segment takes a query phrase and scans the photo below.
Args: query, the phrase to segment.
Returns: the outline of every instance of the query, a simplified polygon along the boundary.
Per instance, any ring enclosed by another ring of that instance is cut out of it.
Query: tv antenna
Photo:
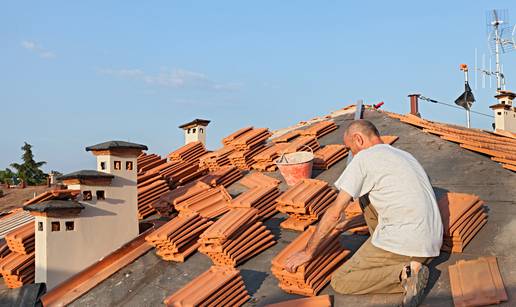
[[[516,26],[511,26],[509,22],[508,11],[506,10],[497,10],[495,9],[488,12],[486,17],[488,34],[488,43],[490,51],[495,54],[495,71],[490,70],[488,71],[484,69],[480,71],[487,76],[496,76],[497,86],[497,91],[505,90],[505,75],[504,77],[500,56],[501,54],[510,52],[516,49],[516,43],[515,38]]]

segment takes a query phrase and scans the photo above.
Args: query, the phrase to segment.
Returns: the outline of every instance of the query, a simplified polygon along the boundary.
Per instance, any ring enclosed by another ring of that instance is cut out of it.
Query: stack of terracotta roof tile
[[[271,141],[275,143],[284,143],[289,142],[293,140],[301,135],[301,131],[299,130],[292,130],[278,137],[273,138]]]
[[[201,168],[206,168],[212,171],[216,170],[225,165],[229,165],[230,163],[229,156],[236,150],[232,147],[228,146],[225,146],[220,149],[204,155],[198,160],[200,160],[199,164]]]
[[[29,254],[33,252],[35,248],[35,229],[34,222],[31,222],[20,227],[14,230],[5,236],[5,240],[10,250],[13,252],[24,254]]]
[[[138,215],[139,219],[143,219],[148,217],[156,213],[152,205],[164,194],[170,191],[167,181],[163,179],[158,173],[155,177],[150,178],[146,181],[142,182],[138,182],[137,186],[138,200]]]
[[[315,138],[311,136],[302,136],[297,138],[291,142],[287,143],[285,143],[289,145],[282,151],[286,153],[291,153],[301,151],[310,151],[310,149],[314,152],[318,150],[319,150],[320,146],[316,138]]]
[[[262,152],[266,149],[265,144],[266,143],[262,143],[249,150],[240,151],[236,151],[229,155],[229,159],[232,165],[237,167],[242,170],[250,170],[252,166],[255,162],[254,157]]]
[[[243,178],[241,179],[239,183],[244,186],[248,188],[262,187],[267,186],[275,186],[273,187],[279,186],[280,182],[280,180],[271,177],[259,172],[254,172],[247,175]]]
[[[11,253],[11,251],[8,246],[5,240],[1,240],[0,243],[0,260],[4,258]]]
[[[458,307],[477,306],[481,306],[497,304],[508,300],[508,298],[498,266],[496,257],[491,256],[489,257],[483,257],[473,260],[459,260],[456,264],[448,266],[450,279],[450,283],[454,305]]]
[[[201,233],[209,227],[213,222],[201,217],[197,214],[193,214],[189,215],[181,215],[174,218],[150,234],[145,239],[146,241],[157,249],[156,254],[165,260],[171,261],[184,262],[186,258],[195,252],[199,246],[197,241]]]
[[[197,194],[186,194],[175,198],[173,202],[175,209],[184,214],[189,214],[196,213],[205,218],[212,219],[229,211],[229,204],[231,200],[231,196],[222,185],[201,192]]]
[[[162,159],[159,155],[155,154],[150,154],[142,153],[137,159],[137,167],[138,173],[144,172],[157,166],[166,162],[166,159]]]
[[[63,200],[72,199],[76,197],[76,196],[80,194],[80,190],[64,189],[56,189],[58,190],[53,190],[44,192],[38,195],[31,199],[27,200],[24,204],[25,205],[33,204],[49,200]]]
[[[252,126],[248,126],[250,127],[245,127],[240,129],[235,132],[224,138],[223,137],[222,144],[225,146],[229,145],[236,139],[242,136],[248,132],[254,129]]]
[[[329,169],[333,165],[348,155],[348,151],[344,145],[336,144],[329,144],[318,150],[314,154],[313,169]]]
[[[3,247],[1,252],[2,256],[0,260],[0,275],[1,273],[8,288],[17,288],[30,283],[34,282],[35,267],[34,244],[34,222],[32,222],[17,228],[6,235],[5,240],[6,244],[9,249],[9,252]]]
[[[391,117],[396,118],[404,122],[423,129],[423,131],[440,136],[443,139],[457,143],[464,148],[490,156],[492,160],[501,163],[504,168],[514,171],[516,171],[516,139],[508,135],[496,134],[477,129],[471,129],[463,127],[440,123],[425,120],[410,114],[402,115],[391,113],[386,113]]]
[[[327,134],[330,133],[338,128],[336,124],[332,121],[322,121],[312,125],[308,128],[306,129],[301,131],[301,135],[306,136],[311,136],[318,139]]]
[[[277,168],[275,161],[285,150],[289,145],[289,143],[276,143],[278,144],[273,144],[266,147],[265,150],[256,155],[254,158],[255,163],[252,166],[252,168],[261,171],[275,171]]]
[[[350,232],[364,235],[369,234],[369,230],[366,224],[364,216],[358,200],[352,202],[346,207],[345,212],[345,217],[349,220],[347,229],[345,230]]]
[[[385,135],[387,136],[380,136],[384,144],[388,144],[391,145],[399,139],[399,137],[397,136]]]
[[[164,300],[164,304],[168,306],[184,307],[195,306],[242,306],[250,297],[245,288],[244,282],[237,269],[229,267],[212,267],[197,277],[185,286]]]
[[[184,199],[194,196],[211,188],[208,184],[199,181],[195,181],[187,184],[183,186],[178,187],[168,192],[161,195],[159,199],[149,205],[155,210],[162,216],[167,217],[171,217],[176,211],[174,207],[173,202],[180,197]]]
[[[214,187],[220,185],[227,187],[229,186],[243,177],[242,172],[234,166],[227,165],[222,167],[219,169],[211,172],[199,179],[199,181],[203,182],[210,185]]]
[[[271,135],[270,131],[266,128],[256,128],[246,132],[238,137],[232,140],[228,145],[235,147],[239,151],[250,150],[264,144],[265,142]]]
[[[205,232],[201,234],[199,241],[200,244],[199,251],[209,256],[215,265],[231,266],[235,266],[251,258],[276,243],[272,234],[258,219],[258,210],[253,208],[237,208],[231,210],[209,227]]]
[[[444,238],[442,250],[449,252],[462,252],[467,245],[487,222],[487,215],[484,208],[484,202],[475,195],[459,193],[453,193],[449,192],[442,197],[438,202],[438,204],[443,222],[444,230]]]
[[[258,186],[250,189],[242,193],[232,200],[229,207],[236,208],[254,208],[258,210],[258,216],[263,220],[267,219],[273,216],[277,213],[276,204],[276,200],[281,194],[277,186],[267,186]]]
[[[266,307],[332,307],[332,301],[330,295],[322,295],[320,296],[316,296],[308,298],[296,299],[266,305]]]
[[[26,284],[34,283],[35,271],[35,256],[34,252],[29,254],[25,254],[14,252],[12,252],[0,260],[0,273],[2,274],[5,284],[10,288],[17,288],[21,287]]]
[[[277,209],[281,212],[289,214],[289,218],[279,225],[283,228],[302,231],[311,224],[317,221],[319,218],[333,202],[337,196],[337,192],[329,186],[327,182],[314,179],[303,179],[295,185],[290,188],[277,199]]]
[[[198,161],[200,157],[207,153],[207,152],[202,142],[196,141],[198,142],[191,142],[170,153],[167,157],[168,157],[170,161],[179,162],[187,162]]]
[[[339,237],[336,233],[324,241],[313,259],[297,268],[296,272],[291,273],[284,269],[289,256],[304,249],[316,228],[312,226],[299,236],[276,256],[272,261],[272,266],[271,271],[279,281],[279,287],[286,292],[308,296],[314,296],[330,281],[332,273],[340,266],[350,251],[341,246],[339,242]]]

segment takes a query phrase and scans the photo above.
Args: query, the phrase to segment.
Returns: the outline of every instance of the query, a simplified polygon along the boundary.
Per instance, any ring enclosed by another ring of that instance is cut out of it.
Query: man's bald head
[[[353,134],[354,133],[359,132],[364,135],[370,137],[375,137],[373,136],[379,137],[380,135],[378,130],[370,121],[362,119],[358,120],[354,120],[347,128],[344,133],[344,137],[349,134]]]
[[[355,120],[348,126],[344,133],[344,142],[350,149],[353,154],[356,154],[362,150],[378,144],[382,143],[378,129],[368,120]]]

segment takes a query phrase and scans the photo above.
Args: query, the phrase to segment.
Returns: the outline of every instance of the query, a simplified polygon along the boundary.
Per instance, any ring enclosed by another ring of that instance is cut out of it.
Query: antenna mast
[[[512,28],[509,23],[507,10],[492,10],[489,14],[487,20],[487,24],[489,32],[488,38],[488,42],[495,55],[495,72],[483,72],[487,74],[491,73],[495,75],[497,83],[497,93],[501,90],[505,90],[505,77],[502,71],[501,57],[501,53],[506,53],[512,51],[516,48],[516,43],[514,39],[514,34],[516,27]]]

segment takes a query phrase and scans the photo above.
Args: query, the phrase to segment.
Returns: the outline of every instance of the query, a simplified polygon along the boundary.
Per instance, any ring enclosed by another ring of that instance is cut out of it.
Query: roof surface
[[[57,177],[58,180],[79,179],[89,179],[104,178],[109,179],[114,178],[114,175],[94,170],[82,170],[78,171],[67,174]]]
[[[193,121],[180,125],[179,128],[187,128],[189,126],[196,125],[200,125],[207,126],[210,122],[210,120],[200,119],[194,119]]]
[[[148,147],[145,145],[134,143],[123,141],[108,141],[106,142],[105,142],[90,146],[86,147],[86,151],[104,150],[117,149],[133,149],[148,150]]]
[[[83,209],[86,207],[78,201],[70,200],[50,200],[48,201],[44,201],[39,203],[23,206],[24,210],[40,212],[45,212],[56,211],[66,209]]]
[[[516,199],[516,173],[506,170],[488,157],[465,149],[454,143],[445,140],[375,111],[364,111],[364,118],[372,121],[378,128],[382,135],[397,135],[400,139],[392,146],[408,151],[421,163],[428,175],[438,198],[447,191],[469,193],[479,195],[489,208],[489,218],[486,224],[461,254],[450,254],[443,252],[430,263],[430,280],[423,306],[453,306],[448,275],[448,265],[453,264],[460,259],[469,259],[489,255],[497,256],[500,269],[505,286],[510,297],[516,297],[516,275],[512,272],[516,265],[516,257],[513,252],[516,248]],[[196,253],[183,263],[166,262],[160,259],[153,249],[100,284],[73,303],[72,306],[94,305],[99,306],[125,305],[136,306],[153,306],[162,304],[163,299],[179,289],[208,269],[211,265],[211,259],[200,253]],[[279,225],[287,216],[281,213],[264,222],[273,233],[278,243],[238,267],[252,299],[245,306],[262,306],[266,304],[301,297],[283,292],[278,286],[278,282],[270,271],[272,259],[301,233],[280,228]],[[401,302],[401,295],[365,295],[353,296],[336,294],[328,284],[319,294],[335,294],[335,306],[387,306],[396,305]],[[335,118],[338,129],[320,139],[321,145],[334,144],[341,144],[343,131],[352,120],[354,114],[346,114]],[[333,183],[345,168],[347,159],[343,159],[328,170],[322,171],[314,171],[313,177]],[[355,251],[367,238],[366,236],[342,234],[341,240],[345,247]],[[238,182],[227,189],[234,197],[245,190]],[[267,175],[283,180],[277,171]],[[283,182],[279,188],[285,191],[286,187]]]

